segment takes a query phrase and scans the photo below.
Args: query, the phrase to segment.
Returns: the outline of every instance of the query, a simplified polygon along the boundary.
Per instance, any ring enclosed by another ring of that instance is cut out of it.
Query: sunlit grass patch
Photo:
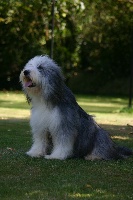
[[[84,194],[78,193],[74,194],[70,194],[69,196],[73,198],[89,198],[93,195],[89,194],[86,194],[82,193]]]
[[[129,137],[125,136],[112,136],[113,139],[124,140],[129,140]]]
[[[29,118],[30,112],[30,107],[26,101],[26,99],[22,93],[18,92],[14,93],[16,92],[0,92],[0,119],[24,119]]]

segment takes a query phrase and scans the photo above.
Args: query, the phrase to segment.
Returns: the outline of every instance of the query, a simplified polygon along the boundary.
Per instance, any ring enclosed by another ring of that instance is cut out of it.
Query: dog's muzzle
[[[27,87],[35,87],[36,85],[37,84],[33,83],[32,79],[30,77],[30,71],[29,70],[25,70],[24,72],[23,70],[24,78],[24,86]]]

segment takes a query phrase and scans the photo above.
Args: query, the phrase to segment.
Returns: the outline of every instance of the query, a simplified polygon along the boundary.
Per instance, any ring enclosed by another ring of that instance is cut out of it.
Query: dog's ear
[[[58,68],[51,68],[47,69],[43,75],[42,80],[42,95],[47,102],[49,103],[56,104],[61,100],[63,93],[63,89],[64,85],[63,76],[61,71],[60,68],[56,67]]]

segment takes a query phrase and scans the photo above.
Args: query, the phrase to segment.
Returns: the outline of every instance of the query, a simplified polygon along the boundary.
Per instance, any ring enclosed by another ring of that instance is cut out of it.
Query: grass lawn
[[[0,92],[0,160],[0,199],[3,200],[66,200],[86,200],[90,199],[91,200],[101,199],[106,200],[124,200],[133,199],[133,157],[125,160],[113,161],[87,161],[80,159],[71,159],[63,161],[55,160],[46,160],[43,158],[31,158],[25,155],[25,152],[31,147],[31,139],[29,123],[30,107],[26,102],[22,93],[6,93]],[[83,96],[77,95],[76,97],[81,107],[94,116],[96,121],[103,127],[110,132],[111,135],[114,140],[121,145],[124,145],[133,149],[133,114],[129,113],[121,113],[120,110],[127,105],[128,101],[126,98],[101,97]]]

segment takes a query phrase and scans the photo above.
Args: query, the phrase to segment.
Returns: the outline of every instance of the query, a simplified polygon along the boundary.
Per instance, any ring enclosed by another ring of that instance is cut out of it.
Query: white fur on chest
[[[55,133],[57,130],[57,128],[60,122],[59,112],[57,108],[58,107],[53,108],[49,108],[45,103],[41,102],[42,103],[35,103],[33,104],[33,108],[31,110],[31,115],[30,124],[32,128],[35,132],[44,132],[48,131],[52,134],[56,134]]]

